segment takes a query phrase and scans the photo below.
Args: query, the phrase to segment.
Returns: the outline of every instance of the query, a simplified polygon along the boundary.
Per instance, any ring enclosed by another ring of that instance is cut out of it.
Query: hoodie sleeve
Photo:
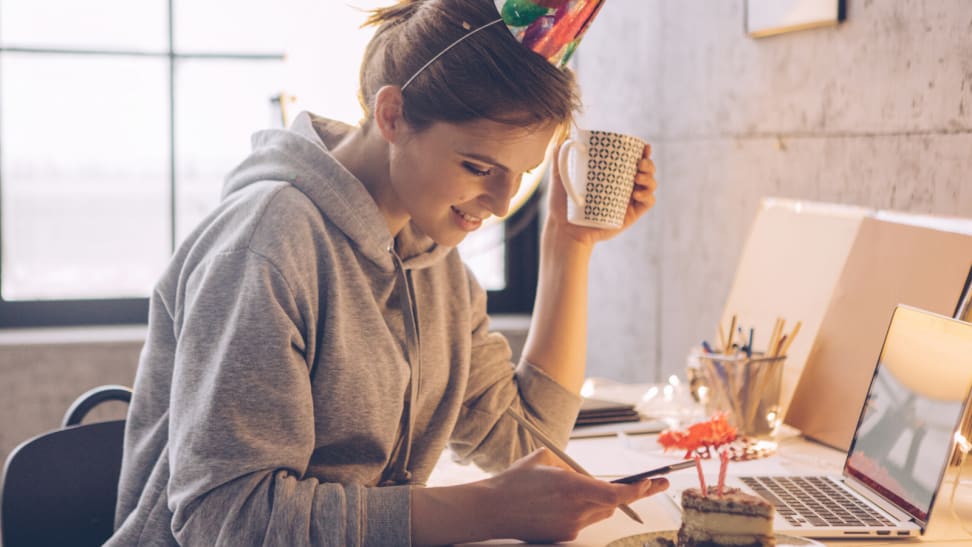
[[[486,471],[500,471],[540,446],[530,434],[504,413],[510,408],[534,424],[562,447],[566,445],[572,427],[580,407],[581,398],[562,386],[533,364],[523,359],[514,369],[509,343],[501,334],[489,331],[489,321],[486,311],[486,293],[470,272],[472,350],[469,379],[463,405],[449,446],[462,462],[472,461]]]
[[[314,294],[298,299],[280,271],[264,257],[246,248],[220,254],[198,267],[185,282],[184,305],[176,326],[177,346],[170,403],[168,456],[170,463],[168,498],[173,536],[183,545],[408,545],[410,536],[409,487],[372,488],[321,482],[305,475],[314,447],[314,406],[311,394],[309,365],[305,353],[308,328],[315,320],[309,301]]]

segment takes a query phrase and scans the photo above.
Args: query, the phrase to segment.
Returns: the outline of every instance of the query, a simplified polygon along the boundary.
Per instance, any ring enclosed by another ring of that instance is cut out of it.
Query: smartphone
[[[613,483],[631,484],[653,476],[665,475],[671,472],[696,466],[695,459],[691,460],[685,460],[673,464],[667,465],[636,474],[609,481]]]

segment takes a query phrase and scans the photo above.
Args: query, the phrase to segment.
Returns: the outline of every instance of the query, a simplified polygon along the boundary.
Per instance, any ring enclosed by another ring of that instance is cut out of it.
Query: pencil
[[[779,339],[782,333],[785,323],[782,317],[778,317],[774,324],[769,343],[767,345],[766,354],[770,356],[775,356],[775,351],[777,347]]]
[[[798,321],[795,326],[793,330],[789,335],[788,339],[784,346],[781,348],[780,353],[785,355],[797,334],[798,334],[802,325],[802,321]]]
[[[535,426],[518,414],[511,408],[507,408],[506,414],[516,421],[518,424],[531,433],[534,438],[566,463],[577,472],[589,477],[593,477],[590,473],[558,447],[554,442]],[[638,515],[632,508],[625,504],[620,504],[619,509],[632,519],[641,524],[644,524],[642,519]]]
[[[778,341],[771,355],[773,357],[777,357],[781,355],[785,356],[783,348],[788,346],[787,342],[789,334],[784,334]]]
[[[732,348],[733,341],[736,328],[737,319],[736,315],[732,315],[729,331],[728,338],[723,353],[724,355],[728,356]]]

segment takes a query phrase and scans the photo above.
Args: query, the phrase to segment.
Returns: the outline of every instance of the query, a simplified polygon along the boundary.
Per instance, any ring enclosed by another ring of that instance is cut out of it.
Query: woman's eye
[[[486,169],[481,169],[470,163],[463,163],[463,167],[468,171],[474,175],[482,177],[489,176],[492,172],[492,170],[488,168]]]

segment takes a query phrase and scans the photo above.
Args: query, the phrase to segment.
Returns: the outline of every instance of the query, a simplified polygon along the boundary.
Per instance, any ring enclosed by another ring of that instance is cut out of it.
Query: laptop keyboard
[[[894,526],[891,521],[861,501],[843,491],[832,481],[824,477],[785,477],[763,476],[761,477],[741,477],[742,481],[756,493],[775,505],[777,513],[793,526],[801,527]]]

